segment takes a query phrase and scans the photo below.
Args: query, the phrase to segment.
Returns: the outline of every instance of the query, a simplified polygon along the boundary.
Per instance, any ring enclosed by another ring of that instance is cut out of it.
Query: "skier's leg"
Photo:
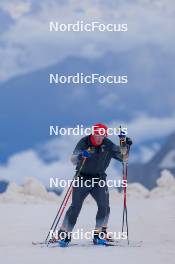
[[[109,191],[107,185],[106,186],[106,197],[107,201],[106,208],[107,206],[106,211],[107,209],[106,214],[106,216],[104,221],[103,228],[107,228],[109,219],[110,211],[109,196]]]
[[[61,228],[63,230],[65,230],[69,232],[73,229],[75,225],[79,214],[82,207],[83,202],[85,198],[86,198],[89,193],[89,189],[85,187],[73,187],[72,198],[72,203],[68,210],[67,211],[64,218]]]
[[[109,209],[108,206],[109,199],[108,198],[108,189],[106,185],[103,187],[99,186],[99,184],[97,184],[90,192],[92,196],[95,200],[97,204],[98,208],[97,214],[96,217],[96,225],[95,229],[100,230],[101,230],[105,222],[105,219],[107,215],[108,209]]]
[[[109,191],[107,185],[106,186],[107,204],[106,203],[107,208],[105,209],[107,209],[106,213],[106,217],[105,217],[103,225],[101,230],[105,235],[106,240],[109,242],[114,242],[114,240],[111,235],[107,232],[108,224],[110,212],[109,197]]]

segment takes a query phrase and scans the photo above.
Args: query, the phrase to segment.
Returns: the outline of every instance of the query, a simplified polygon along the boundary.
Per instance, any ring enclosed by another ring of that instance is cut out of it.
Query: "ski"
[[[33,241],[32,244],[32,245],[37,246],[46,247],[51,248],[60,247],[60,248],[64,246],[60,246],[58,242],[52,243],[48,243],[48,244],[43,241],[44,242],[35,241],[37,242]],[[103,245],[86,244],[84,243],[85,244],[80,243],[71,243],[68,245],[64,247],[68,247],[77,246],[83,247],[94,246],[107,246],[105,247],[110,246],[117,246],[117,244],[109,243],[107,243]]]
[[[39,245],[45,247],[43,246],[50,247],[52,246],[50,245],[56,245],[59,243],[57,242],[52,243],[54,242],[50,243],[48,243],[44,241],[32,241],[32,245],[36,245],[35,246]]]
[[[32,241],[32,245],[46,245],[48,244],[44,241]]]
[[[126,240],[128,241],[121,240],[117,240],[116,242],[115,240],[115,245],[121,247],[141,247],[143,242],[142,240],[138,241],[128,240],[130,241]]]
[[[117,241],[111,242],[107,242],[103,245],[95,245],[92,243],[71,243],[65,247],[68,247],[76,246],[85,247],[92,246],[105,247],[115,246],[122,247],[141,247],[143,242],[144,241],[132,241],[132,240],[128,242],[129,241],[118,240]],[[52,243],[47,243],[44,241],[32,241],[32,245],[39,245],[43,247],[51,247],[49,248],[62,247],[60,246],[59,246],[58,242]]]
[[[125,247],[141,247],[143,242],[144,241],[139,240],[141,241],[132,241],[132,240],[128,242],[128,239],[127,241],[121,240],[116,240],[112,242],[107,242],[103,245],[102,246],[106,246],[106,247],[110,246]],[[89,245],[100,246],[102,245],[87,244]],[[87,246],[87,245],[81,244],[79,245],[86,246]]]
[[[47,243],[44,241],[32,241],[32,245],[37,246],[46,247],[50,248],[61,247],[58,242],[51,243]],[[80,244],[77,243],[71,243],[67,246],[64,247],[66,247],[75,246]]]
[[[102,246],[111,246],[126,247],[141,247],[143,242],[144,241],[128,241],[130,242],[126,241],[120,240],[116,240],[112,242],[107,242],[103,245]],[[101,245],[93,245],[95,246],[99,246]]]

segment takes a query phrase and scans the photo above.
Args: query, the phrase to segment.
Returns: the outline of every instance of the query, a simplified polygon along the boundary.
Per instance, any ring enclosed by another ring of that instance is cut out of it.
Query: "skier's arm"
[[[127,150],[125,156],[121,150],[121,147],[116,145],[113,143],[112,148],[112,156],[113,158],[118,160],[122,162],[123,161],[127,161],[128,157],[128,153]],[[129,148],[132,144],[132,140],[130,138],[126,137],[126,148],[129,149],[128,146]]]
[[[121,152],[120,146],[117,145],[113,143],[112,146],[111,150],[112,158],[113,158],[120,161],[121,163],[123,160],[123,156]]]
[[[73,165],[77,165],[79,161],[80,161],[82,157],[82,153],[87,147],[83,139],[81,139],[77,144],[75,148],[71,157],[71,163],[72,161]]]

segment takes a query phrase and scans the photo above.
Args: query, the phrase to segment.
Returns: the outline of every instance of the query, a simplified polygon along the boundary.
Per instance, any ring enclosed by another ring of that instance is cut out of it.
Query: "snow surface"
[[[57,201],[48,197],[50,196],[39,182],[29,178],[26,183],[20,187],[12,183],[5,194],[0,195],[0,235],[0,257],[1,263],[10,264],[58,264],[69,263],[73,264],[82,263],[110,263],[147,264],[149,263],[154,264],[173,264],[175,257],[175,230],[174,226],[175,214],[174,206],[175,202],[175,191],[174,193],[175,180],[168,170],[162,172],[161,178],[158,179],[158,186],[154,190],[150,192],[139,184],[131,184],[128,188],[128,198],[127,202],[128,210],[129,234],[130,239],[134,241],[143,240],[143,245],[140,247],[107,247],[88,246],[91,241],[78,241],[79,245],[66,248],[49,248],[32,245],[32,241],[42,241],[46,236],[52,222],[59,207],[61,199],[56,197]],[[109,226],[110,231],[121,232],[122,213],[123,205],[123,196],[114,190],[110,191],[111,212]],[[77,222],[75,230],[83,228],[85,232],[93,229],[95,224],[95,217],[97,209],[95,202],[89,196],[86,202],[85,202]],[[82,243],[87,244],[86,248],[81,246]]]

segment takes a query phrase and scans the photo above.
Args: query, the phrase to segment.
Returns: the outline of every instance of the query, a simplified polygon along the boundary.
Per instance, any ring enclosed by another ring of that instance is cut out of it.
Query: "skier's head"
[[[98,124],[93,125],[92,130],[92,134],[90,138],[93,145],[97,146],[102,144],[102,143],[104,139],[107,135],[107,126],[106,126],[103,124],[98,123]]]

